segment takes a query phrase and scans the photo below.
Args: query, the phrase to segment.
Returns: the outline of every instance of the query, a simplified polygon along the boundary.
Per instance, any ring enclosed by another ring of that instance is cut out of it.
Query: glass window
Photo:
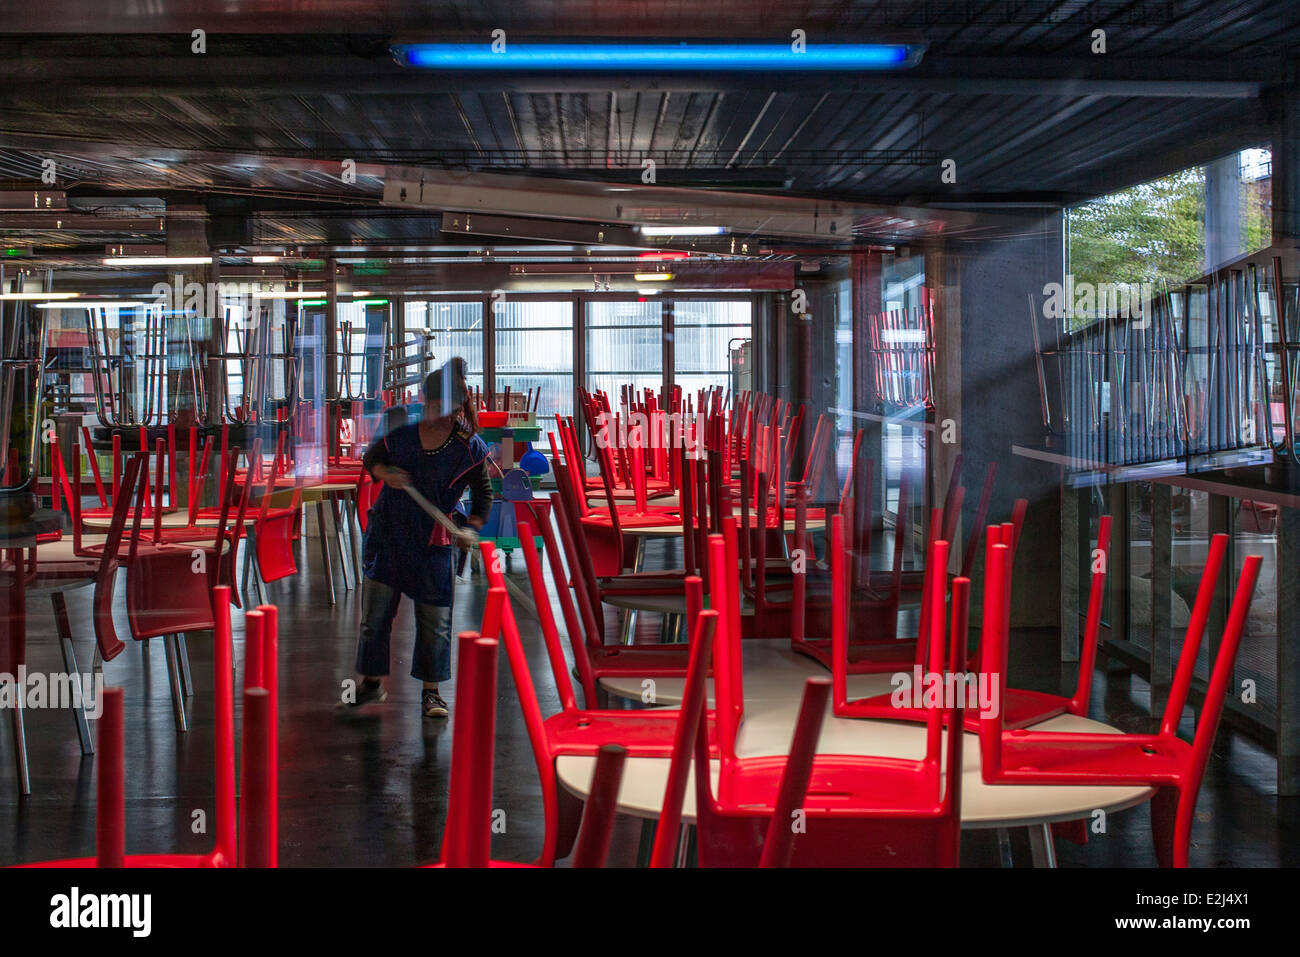
[[[687,396],[701,389],[719,386],[727,389],[731,374],[731,350],[752,337],[752,303],[747,300],[675,300],[673,304],[674,314],[674,381]]]
[[[1277,623],[1278,580],[1277,531],[1279,505],[1242,499],[1231,502],[1235,517],[1232,552],[1234,560],[1231,582],[1234,589],[1246,556],[1261,555],[1262,562],[1236,664],[1233,685],[1239,689],[1243,680],[1254,680],[1258,704],[1269,710],[1276,709],[1278,700],[1277,659],[1278,632]],[[1206,654],[1204,663],[1198,661],[1198,675],[1205,677],[1209,659]],[[1211,633],[1210,641],[1217,644],[1218,635]]]
[[[859,425],[853,415],[853,342],[852,281],[847,279],[840,282],[837,289],[837,320],[835,330],[836,391],[835,395],[836,411],[836,428],[839,439],[836,455],[837,474],[844,476],[851,465],[853,437]]]
[[[496,392],[503,393],[508,387],[512,393],[522,393],[540,387],[541,391],[537,404],[538,418],[546,419],[558,414],[567,416],[573,413],[573,303],[569,301],[515,300],[504,299],[494,302]]]
[[[472,389],[483,389],[483,303],[479,300],[436,300],[418,304],[423,309],[415,322],[408,303],[407,324],[408,338],[416,328],[427,336],[426,347],[430,360],[430,370],[454,357],[464,358],[466,365],[468,386]]]
[[[618,408],[622,387],[630,385],[639,396],[645,388],[658,393],[662,386],[663,328],[663,303],[657,300],[593,301],[586,304],[586,360],[587,388],[593,392],[604,391],[609,395],[611,407]]]

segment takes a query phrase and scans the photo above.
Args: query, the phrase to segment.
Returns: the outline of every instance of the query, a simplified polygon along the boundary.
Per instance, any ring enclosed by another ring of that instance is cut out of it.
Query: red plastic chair
[[[944,774],[943,768],[962,768],[962,734],[944,734],[944,728],[960,727],[963,701],[957,696],[930,711],[926,724],[926,752],[921,761],[875,756],[814,755],[828,690],[826,678],[808,681],[789,756],[738,758],[728,748],[721,748],[716,796],[698,719],[705,700],[702,676],[688,682],[651,864],[668,866],[674,857],[688,769],[694,761],[697,843],[700,866],[958,866],[960,846],[960,773]],[[929,628],[931,660],[964,671],[966,584],[960,580],[954,590],[954,628],[946,643],[943,616],[935,616]],[[735,669],[736,639],[724,632],[720,640],[732,646],[731,653],[715,650],[715,660]],[[804,813],[806,832],[791,833],[791,813],[797,808]],[[717,691],[718,714],[728,709],[723,691]],[[715,689],[726,687],[715,672]]]
[[[689,661],[689,648],[685,645],[605,645],[603,625],[597,615],[600,611],[599,598],[593,608],[584,574],[574,556],[576,552],[562,515],[557,515],[570,567],[570,574],[566,576],[552,524],[541,520],[537,526],[543,538],[543,551],[548,557],[585,702],[588,708],[598,707],[602,699],[598,685],[603,677],[684,677]],[[540,568],[535,572],[531,562],[528,567],[534,590],[539,590]],[[564,507],[558,495],[552,492],[553,512],[561,511]],[[574,591],[573,597],[564,583],[570,581]],[[527,562],[530,548],[525,542],[525,557]],[[688,608],[688,619],[694,616]]]
[[[457,707],[454,721],[450,788],[441,859],[434,867],[520,867],[529,865],[490,859],[493,775],[496,709],[497,640],[469,632],[458,635]],[[625,749],[611,744],[600,747],[592,788],[574,854],[574,866],[603,866],[615,817],[617,791],[621,780]]]
[[[1229,539],[1225,533],[1213,537],[1158,734],[1078,733],[1004,728],[1000,706],[980,714],[981,775],[987,784],[1126,786],[1140,785],[1157,788],[1151,804],[1151,821],[1157,859],[1161,866],[1187,867],[1190,835],[1198,794],[1217,729],[1262,561],[1260,556],[1245,557],[1191,744],[1177,735]],[[1004,595],[1010,572],[1011,546],[990,536],[986,548],[986,580],[980,668],[990,676],[991,687],[1003,688],[1006,669],[1007,603],[988,597]]]
[[[909,671],[923,653],[923,644],[911,638],[898,638],[897,623],[901,589],[902,535],[896,535],[891,590],[883,594],[866,587],[863,578],[855,579],[851,570],[860,552],[848,546],[844,529],[844,516],[833,515],[830,524],[831,594],[829,620],[830,639],[806,636],[801,621],[792,620],[791,649],[812,658],[831,670],[835,681],[834,702],[842,701],[841,686],[847,687],[847,675]],[[918,634],[925,634],[927,626],[927,605],[923,600]],[[938,525],[932,518],[932,533],[937,533]]]
[[[542,785],[544,812],[547,823],[545,843],[539,862],[547,866],[567,853],[575,833],[580,802],[558,787],[554,766],[555,759],[564,754],[594,755],[602,744],[618,743],[636,757],[667,757],[671,752],[677,711],[662,709],[650,711],[611,711],[578,709],[546,591],[535,590],[534,599],[552,672],[562,705],[562,711],[544,719],[506,588],[503,571],[490,540],[479,544],[490,587],[480,634],[503,638]],[[738,711],[717,716],[719,743],[728,734],[733,738],[741,716]],[[710,600],[719,607],[731,607],[729,591],[723,583]],[[700,586],[695,578],[686,586],[698,594]],[[720,551],[716,560],[725,561]]]
[[[1094,563],[1084,635],[1080,650],[1079,673],[1074,691],[1069,697],[1043,692],[1009,688],[1001,689],[999,699],[1004,729],[1025,728],[1063,714],[1087,716],[1105,590],[1106,570],[1108,565],[1111,523],[1111,516],[1102,516],[1099,523],[1098,543],[1093,553]],[[924,709],[897,703],[890,692],[863,699],[848,701],[837,695],[833,710],[837,716],[917,721],[926,719]],[[987,531],[988,541],[1012,546],[1013,530],[1010,524],[1004,526],[990,526]],[[968,712],[965,717],[965,729],[975,734],[981,727],[978,713]],[[929,592],[927,596],[927,610],[942,606],[943,596]],[[1009,619],[1011,590],[1008,576],[1004,615]],[[933,575],[927,575],[927,589],[934,589],[940,585]],[[919,661],[914,666],[918,673],[928,667],[928,661]]]
[[[223,565],[228,542],[224,514],[213,532],[213,545],[207,547],[193,544],[156,544],[141,546],[140,522],[143,509],[136,507],[134,514],[134,525],[127,555],[126,610],[132,636],[138,642],[163,637],[177,730],[183,732],[189,730],[184,699],[193,693],[184,633],[216,628],[212,592]]]
[[[103,713],[98,724],[96,856],[19,865],[30,867],[202,867],[275,866],[276,816],[278,789],[276,778],[276,702],[272,690],[245,681],[243,704],[242,759],[242,802],[236,802],[233,667],[229,588],[223,585],[213,590],[213,602],[217,609],[214,633],[215,763],[215,837],[212,851],[200,854],[155,854],[129,855],[125,853],[125,791],[123,689],[104,688]],[[257,647],[275,646],[273,606],[246,614],[246,629]]]
[[[262,581],[268,583],[298,574],[294,544],[298,532],[304,479],[300,477],[293,482],[290,503],[286,506],[273,508],[271,504],[276,490],[274,482],[269,482],[264,490],[257,519],[254,526],[257,569]]]

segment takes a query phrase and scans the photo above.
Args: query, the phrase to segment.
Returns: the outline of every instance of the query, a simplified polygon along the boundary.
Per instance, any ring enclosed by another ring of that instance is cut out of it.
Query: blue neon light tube
[[[809,43],[802,53],[793,51],[789,44],[683,43],[548,43],[519,41],[506,43],[505,48],[495,53],[490,43],[416,43],[393,46],[392,51],[398,62],[410,67],[454,71],[632,71],[851,71],[905,68],[917,64],[924,46],[908,44],[827,44]]]

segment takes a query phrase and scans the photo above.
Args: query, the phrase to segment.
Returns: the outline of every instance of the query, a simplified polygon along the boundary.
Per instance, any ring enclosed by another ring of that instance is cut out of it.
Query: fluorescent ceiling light
[[[799,52],[789,43],[749,43],[687,42],[629,43],[611,41],[596,43],[509,42],[497,50],[492,43],[426,43],[393,45],[392,55],[402,65],[426,69],[460,71],[494,70],[693,71],[851,71],[915,67],[925,50],[923,45],[860,43],[809,43]]]
[[[36,301],[65,300],[79,297],[81,293],[73,292],[63,292],[59,293],[47,292],[36,292],[30,293],[19,292],[15,293],[0,293],[0,300],[17,301]]]
[[[277,255],[255,255],[251,257],[251,262],[254,264],[266,264],[279,262],[281,257]]]
[[[303,291],[305,290],[291,291],[256,291],[252,294],[254,299],[303,299],[321,296],[321,290]]]
[[[638,227],[642,235],[649,236],[691,236],[722,235],[726,230],[724,226],[701,226],[679,225],[677,226],[642,226]]]
[[[95,301],[87,301],[80,300],[73,302],[41,302],[35,308],[48,309],[74,309],[111,308],[131,308],[144,307],[146,303],[139,301],[103,300]]]
[[[633,275],[634,282],[650,282],[669,281],[674,278],[672,273],[637,273]]]
[[[108,257],[101,260],[104,265],[134,266],[157,265],[193,265],[210,264],[213,260],[212,256],[202,257],[180,257],[152,256],[132,257],[125,256],[121,257]]]

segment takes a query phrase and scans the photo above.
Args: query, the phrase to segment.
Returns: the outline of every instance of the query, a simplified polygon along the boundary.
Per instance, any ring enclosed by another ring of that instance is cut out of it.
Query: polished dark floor
[[[342,713],[336,706],[344,680],[351,677],[360,595],[344,589],[336,567],[337,606],[330,607],[316,540],[307,540],[298,561],[308,571],[268,587],[268,599],[281,607],[280,818],[282,866],[360,866],[409,865],[437,858],[443,828],[451,742],[450,723],[426,720],[419,713],[419,682],[407,677],[413,621],[405,604],[396,619],[390,698],[382,705]],[[212,662],[209,635],[193,634],[188,641],[196,689],[188,734],[175,733],[161,642],[147,649],[133,643],[105,669],[106,681],[126,689],[129,852],[195,852],[211,847],[211,834],[194,834],[195,810],[213,821]],[[94,853],[94,757],[81,757],[71,717],[64,711],[28,711],[32,796],[18,798],[9,728],[0,735],[0,865]],[[1191,857],[1194,866],[1285,866],[1300,863],[1296,800],[1276,797],[1274,758],[1234,732],[1222,729],[1197,810]],[[505,812],[505,831],[494,839],[495,858],[529,860],[540,850],[542,826],[538,779],[505,656],[501,656],[496,761],[496,806]],[[1057,841],[1060,866],[1155,866],[1145,806],[1110,815],[1105,834],[1093,835],[1085,847]],[[1022,632],[1013,636],[1013,679],[1021,686],[1054,690],[1075,680],[1072,667],[1058,664],[1053,634]],[[1098,674],[1092,715],[1128,730],[1150,729],[1144,682],[1121,674]],[[29,670],[63,670],[47,598],[29,601]],[[88,588],[67,593],[80,664],[88,669],[93,647]],[[540,639],[521,615],[545,712],[559,710]],[[642,830],[638,822],[620,818],[611,853],[611,865],[635,865]],[[965,864],[997,866],[999,853],[994,832],[967,832],[962,850]],[[481,612],[482,580],[458,586],[456,628],[474,628]],[[1024,834],[1011,833],[1015,866],[1028,866],[1031,858]],[[243,613],[235,611],[235,652],[242,683]],[[446,685],[443,694],[455,707],[455,686]]]

